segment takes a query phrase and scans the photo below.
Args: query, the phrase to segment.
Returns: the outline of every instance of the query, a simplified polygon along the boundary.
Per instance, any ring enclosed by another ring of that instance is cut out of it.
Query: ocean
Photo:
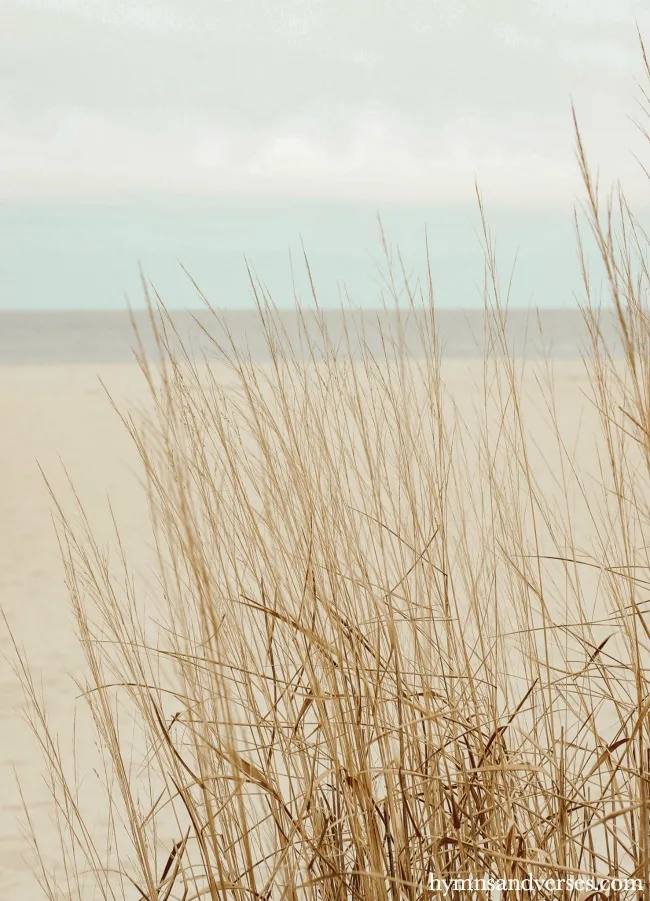
[[[197,307],[197,292],[186,270],[214,306],[233,310],[250,309],[253,303],[248,265],[279,307],[292,307],[295,299],[310,303],[311,289],[303,252],[307,255],[320,306],[336,309],[342,297],[349,297],[354,305],[366,309],[381,306],[388,268],[382,245],[378,215],[393,251],[392,263],[395,274],[403,267],[413,282],[427,278],[427,242],[437,306],[446,309],[480,309],[483,304],[484,257],[477,206],[388,206],[379,210],[371,205],[281,200],[261,202],[171,197],[148,197],[100,203],[0,203],[0,310],[122,310],[127,300],[135,307],[143,306],[139,266],[170,308],[183,309]],[[492,209],[486,204],[486,213],[495,241],[504,297],[513,274],[509,303],[515,307],[574,308],[582,286],[571,211]]]
[[[386,314],[376,314],[384,305],[393,306],[391,279],[397,287],[400,308],[406,307],[405,278],[415,293],[427,285],[430,271],[440,332],[447,354],[458,357],[475,357],[482,347],[485,267],[480,218],[476,206],[375,208],[370,205],[303,201],[255,201],[166,197],[141,197],[102,203],[0,203],[0,363],[108,363],[132,361],[133,338],[126,306],[142,311],[145,306],[141,272],[174,315],[179,328],[196,350],[207,346],[188,309],[211,323],[203,298],[222,312],[237,347],[248,346],[254,359],[264,359],[266,351],[254,313],[255,294],[271,296],[283,324],[295,335],[295,303],[313,309],[315,296],[338,343],[344,334],[340,307],[353,307],[374,351],[381,350],[378,321],[386,325]],[[538,353],[544,344],[557,356],[576,357],[586,340],[578,305],[584,294],[571,211],[491,209],[485,211],[496,246],[501,301],[511,308],[509,334],[514,352]],[[403,318],[409,352],[418,353],[417,322]],[[590,239],[585,239],[597,290],[602,277]],[[539,310],[546,339],[540,344],[534,314],[525,311]],[[142,312],[136,312],[149,352],[152,347]]]
[[[0,314],[0,364],[19,365],[113,364],[134,362],[136,342],[132,323],[126,311],[57,311],[32,312],[4,311]],[[205,356],[212,361],[222,360],[222,353],[213,341],[206,337],[203,328],[219,343],[249,355],[255,363],[269,360],[269,352],[257,312],[253,310],[218,311],[216,316],[205,310],[171,312],[174,327],[194,358]],[[344,313],[328,310],[323,312],[322,321],[338,356],[359,356],[360,334],[373,355],[393,354],[385,343],[387,335],[397,339],[401,331],[407,353],[415,358],[423,353],[422,331],[425,313],[419,312],[397,315],[381,310],[368,310]],[[512,310],[508,312],[506,333],[510,351],[517,356],[538,357],[545,352],[554,359],[576,359],[589,350],[589,338],[580,310]],[[444,356],[457,359],[471,359],[482,355],[485,347],[486,315],[480,310],[443,310],[435,314],[436,327]],[[300,338],[297,313],[279,310],[273,315],[272,324],[282,334],[281,341],[292,344],[298,358],[306,359],[309,352]],[[156,359],[156,349],[146,311],[135,311],[134,320],[147,355]],[[318,358],[323,351],[320,327],[313,312],[306,312],[304,322]],[[616,326],[611,312],[604,312],[602,319],[603,333],[611,349],[616,350]]]

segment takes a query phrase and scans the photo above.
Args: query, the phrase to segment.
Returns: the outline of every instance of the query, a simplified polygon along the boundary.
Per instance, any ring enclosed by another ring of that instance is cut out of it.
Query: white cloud
[[[219,130],[164,121],[139,122],[136,117],[116,118],[86,110],[62,108],[26,125],[5,114],[0,121],[0,196],[106,196],[137,190],[195,194],[296,195],[371,199],[376,201],[451,202],[472,197],[475,173],[486,195],[494,202],[522,204],[562,203],[577,189],[577,171],[570,152],[561,155],[537,148],[531,136],[475,118],[460,118],[425,140],[405,123],[375,114],[359,117],[346,134],[333,142],[315,125],[299,124],[267,132]]]
[[[533,4],[539,11],[565,23],[592,26],[625,25],[633,24],[636,18],[647,17],[647,9],[644,9],[644,3],[637,0],[533,0]]]
[[[632,73],[636,59],[632,58],[627,48],[612,40],[603,39],[595,41],[579,41],[567,43],[561,51],[562,58],[581,68],[589,67],[602,75],[607,72]]]
[[[576,173],[568,96],[574,96],[591,147],[612,173],[631,177],[624,105],[633,112],[634,76],[640,74],[633,17],[640,9],[632,0],[445,0],[284,0],[280,3],[239,0],[0,0],[0,32],[13,35],[0,56],[0,197],[101,196],[117,192],[153,191],[365,197],[376,199],[454,200],[471,196],[475,172],[486,190],[505,203],[571,203]]]
[[[184,5],[155,2],[144,2],[137,0],[130,2],[123,0],[60,0],[23,0],[18,6],[22,9],[30,8],[38,12],[59,13],[85,20],[94,21],[101,25],[139,26],[147,29],[167,31],[177,31],[195,23],[189,8]]]

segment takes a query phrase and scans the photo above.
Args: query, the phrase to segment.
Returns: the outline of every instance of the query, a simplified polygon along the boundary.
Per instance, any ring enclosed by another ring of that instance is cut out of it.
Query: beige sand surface
[[[103,531],[109,523],[106,495],[110,496],[132,561],[145,561],[147,544],[146,511],[133,471],[136,461],[129,439],[97,382],[98,370],[118,399],[138,400],[142,395],[142,377],[134,365],[103,367],[81,366],[0,367],[0,604],[16,637],[26,650],[47,695],[52,724],[69,743],[77,691],[68,674],[79,669],[81,656],[73,632],[51,513],[52,506],[37,462],[51,475],[54,486],[66,496],[59,456],[68,468],[91,517]],[[34,740],[21,718],[22,692],[7,660],[0,659],[0,898],[38,899],[43,897],[23,857],[30,849],[18,826],[22,816],[15,776],[20,780],[47,856],[56,855],[55,831],[49,823],[50,811],[42,761]],[[593,453],[594,416],[582,394],[587,382],[581,361],[558,361],[556,369],[558,417],[568,443],[580,437],[579,455],[587,462]],[[449,387],[466,414],[471,413],[477,364],[458,361],[446,366]],[[540,414],[535,433],[543,454],[550,435]],[[1,651],[11,652],[7,629],[0,625]],[[83,747],[88,738],[80,735],[79,744],[83,771]]]
[[[56,536],[51,517],[53,506],[37,464],[41,465],[61,491],[65,483],[60,461],[68,466],[90,515],[99,523],[107,522],[106,497],[108,492],[132,541],[137,539],[144,521],[132,465],[134,461],[129,439],[98,383],[96,371],[90,367],[17,367],[3,368],[0,374],[0,420],[3,426],[0,447],[0,603],[18,642],[25,647],[37,678],[42,680],[54,726],[69,737],[77,691],[68,674],[80,665],[81,655],[74,639]],[[56,854],[46,785],[39,751],[20,713],[22,692],[6,659],[0,662],[0,897],[28,899],[43,897],[21,855],[30,851],[19,830],[20,800],[16,785],[17,776],[47,849]],[[132,396],[139,382],[137,369],[131,365],[101,371],[118,393],[123,386]],[[2,626],[2,652],[9,652],[10,642]]]

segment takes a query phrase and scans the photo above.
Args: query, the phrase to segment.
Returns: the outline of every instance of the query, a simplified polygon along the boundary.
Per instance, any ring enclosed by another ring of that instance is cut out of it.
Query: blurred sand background
[[[140,403],[147,398],[139,368],[129,361],[128,324],[124,316],[101,319],[102,314],[28,316],[7,313],[0,318],[0,604],[17,641],[24,647],[47,697],[52,727],[61,733],[63,747],[70,741],[78,691],[71,677],[81,666],[81,653],[74,634],[52,518],[52,503],[38,465],[44,469],[61,498],[70,498],[61,464],[65,465],[101,537],[110,534],[109,497],[131,560],[146,574],[148,554],[147,511],[137,477],[137,460],[129,438],[99,384],[100,376],[121,406]],[[21,717],[22,692],[7,658],[1,657],[0,668],[0,897],[31,901],[43,897],[28,867],[29,845],[19,826],[24,819],[15,779],[19,779],[47,858],[56,858],[56,836],[51,820],[44,766],[35,740]],[[554,362],[558,421],[568,445],[576,443],[576,459],[586,471],[593,463],[597,416],[585,397],[589,382],[579,353],[583,337],[578,314],[545,313],[546,324],[555,337]],[[476,379],[481,369],[476,341],[469,336],[482,328],[475,313],[471,329],[461,314],[451,313],[441,316],[441,331],[449,346],[443,374],[451,394],[468,417],[476,400]],[[552,456],[552,438],[542,413],[531,408],[531,431],[542,455]],[[0,644],[3,655],[12,654],[6,625],[0,623]],[[511,332],[521,351],[524,318],[522,313]],[[92,738],[80,728],[77,738],[80,759]],[[536,390],[534,363],[525,381],[533,396]],[[250,339],[254,319],[238,314],[247,325]],[[259,341],[254,354],[263,362]]]

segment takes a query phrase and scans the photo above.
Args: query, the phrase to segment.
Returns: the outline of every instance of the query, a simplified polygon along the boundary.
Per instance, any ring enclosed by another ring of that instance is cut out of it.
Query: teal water
[[[309,287],[302,258],[301,238],[308,254],[321,305],[327,307],[338,306],[343,284],[355,305],[366,309],[381,302],[382,256],[376,208],[364,205],[286,201],[258,202],[172,198],[150,198],[100,204],[0,203],[0,310],[123,310],[126,296],[136,308],[143,303],[138,273],[139,263],[171,308],[197,307],[196,293],[179,265],[183,263],[215,306],[237,310],[250,308],[253,302],[245,264],[246,256],[281,308],[294,305],[294,289],[303,302],[309,302]],[[551,308],[574,307],[574,293],[582,290],[571,212],[487,209],[490,225],[494,232],[503,285],[507,285],[517,254],[511,301],[512,306]],[[477,207],[388,207],[379,210],[389,239],[400,247],[406,268],[416,277],[425,275],[425,232],[427,228],[437,305],[443,308],[479,308],[482,304],[483,255],[477,231],[480,225]]]

